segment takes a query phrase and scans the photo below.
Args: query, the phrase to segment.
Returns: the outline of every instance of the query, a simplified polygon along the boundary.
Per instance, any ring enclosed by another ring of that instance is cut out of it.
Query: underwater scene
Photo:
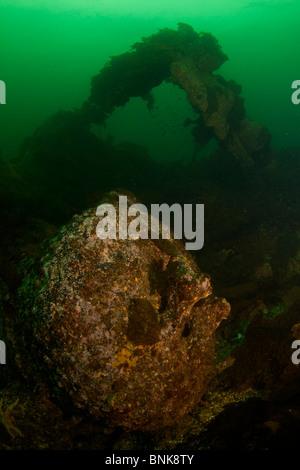
[[[2,0],[0,7],[0,211],[0,450],[98,450],[114,456],[119,452],[167,452],[179,458],[168,463],[190,464],[186,456],[209,450],[296,450],[300,431],[300,123],[299,1],[293,0],[151,0]],[[123,460],[105,463],[135,463]]]

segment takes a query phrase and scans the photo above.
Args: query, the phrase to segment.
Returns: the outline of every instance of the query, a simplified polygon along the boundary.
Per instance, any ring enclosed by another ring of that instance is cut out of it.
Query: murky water
[[[218,39],[223,50],[230,59],[218,71],[227,79],[233,78],[241,85],[247,111],[251,118],[267,126],[273,134],[273,145],[277,148],[297,145],[300,128],[300,108],[291,104],[291,84],[299,75],[298,59],[299,21],[300,4],[296,0],[284,1],[213,0],[209,2],[192,0],[167,0],[147,2],[137,0],[83,1],[55,0],[51,2],[23,0],[5,0],[0,7],[1,39],[0,79],[5,81],[7,86],[7,106],[0,109],[1,129],[0,147],[6,160],[14,157],[23,138],[31,134],[40,122],[59,109],[71,110],[75,107],[79,107],[89,92],[91,76],[97,74],[110,57],[127,51],[132,44],[164,27],[176,28],[177,22],[187,22],[197,31],[209,31]],[[124,139],[124,134],[142,144],[149,146],[154,158],[167,159],[188,157],[191,147],[188,130],[182,129],[182,108],[187,105],[178,92],[173,95],[166,86],[159,91],[158,109],[150,116],[145,104],[134,100],[123,110],[112,117],[108,128],[118,141]]]

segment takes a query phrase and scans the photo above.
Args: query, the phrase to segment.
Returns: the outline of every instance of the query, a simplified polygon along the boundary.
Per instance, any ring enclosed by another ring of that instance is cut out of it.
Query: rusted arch
[[[223,53],[216,39],[209,33],[196,33],[191,26],[180,23],[177,30],[173,30],[166,28],[132,46],[132,51],[111,58],[110,62],[92,80],[90,97],[84,104],[82,109],[89,123],[102,123],[113,111],[115,107],[124,106],[131,97],[141,97],[146,100],[152,89],[160,84],[165,80],[171,81],[186,91],[188,100],[199,117],[194,135],[200,142],[213,136],[217,139],[222,147],[235,156],[242,167],[251,167],[255,163],[262,163],[268,160],[270,153],[270,144],[271,136],[267,129],[247,117],[244,106],[244,101],[240,95],[241,88],[232,81],[227,81],[222,77],[213,73],[227,60],[227,56]]]

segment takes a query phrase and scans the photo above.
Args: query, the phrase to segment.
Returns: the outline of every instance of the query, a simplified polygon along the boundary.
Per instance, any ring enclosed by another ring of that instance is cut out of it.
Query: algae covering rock
[[[99,221],[95,208],[73,217],[69,224],[63,227],[56,238],[52,239],[42,260],[28,269],[19,292],[19,317],[12,323],[15,348],[22,367],[49,381],[59,393],[67,394],[75,405],[86,410],[97,419],[105,417],[112,426],[123,426],[130,429],[153,430],[173,424],[199,402],[213,372],[214,356],[214,333],[221,320],[227,316],[230,308],[227,301],[213,297],[209,278],[199,270],[193,259],[178,240],[143,240],[99,239],[96,234],[96,227]],[[118,206],[118,192],[108,193],[106,201]],[[136,200],[131,194],[128,198],[128,204],[135,204]]]

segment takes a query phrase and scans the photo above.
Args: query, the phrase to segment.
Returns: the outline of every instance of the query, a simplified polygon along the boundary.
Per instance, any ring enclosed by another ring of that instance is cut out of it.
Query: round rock
[[[19,290],[20,300],[19,316],[15,324],[15,344],[21,365],[32,367],[39,376],[48,380],[56,391],[61,390],[69,396],[76,407],[83,408],[96,418],[106,418],[111,425],[130,429],[153,430],[173,424],[198,403],[210,379],[214,362],[214,333],[220,321],[228,315],[230,307],[226,300],[213,297],[209,277],[201,272],[180,240],[124,239],[98,239],[96,229],[99,219],[94,208],[74,217],[50,242],[43,260],[29,269]],[[118,209],[118,193],[112,191],[104,202],[112,204]],[[133,195],[128,195],[128,206],[137,202]]]

